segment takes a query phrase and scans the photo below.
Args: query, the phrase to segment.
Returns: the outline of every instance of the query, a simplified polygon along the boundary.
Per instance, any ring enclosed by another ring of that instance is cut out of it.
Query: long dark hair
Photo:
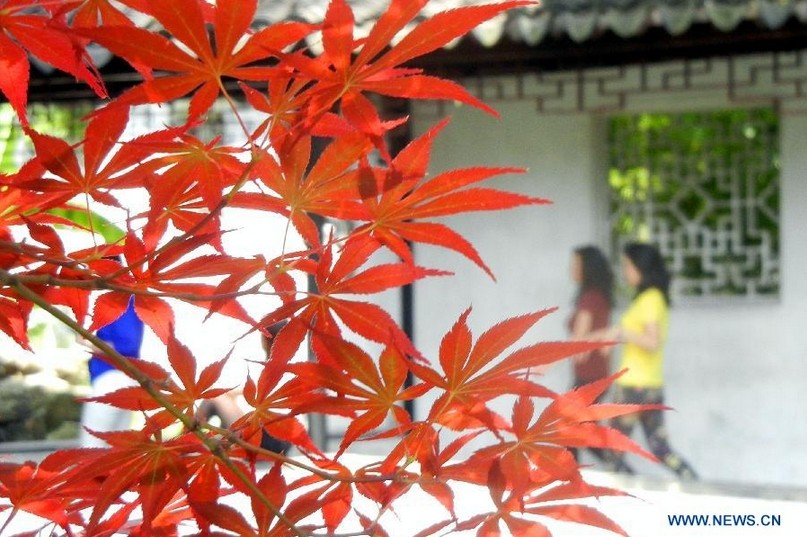
[[[583,246],[575,249],[574,253],[578,256],[581,261],[581,268],[582,274],[580,286],[576,299],[578,302],[585,291],[592,289],[599,290],[605,297],[609,305],[613,305],[613,297],[614,277],[610,264],[602,251],[597,246]]]
[[[637,295],[650,288],[655,288],[661,291],[667,304],[671,303],[669,291],[671,275],[667,269],[665,262],[658,249],[654,245],[632,242],[626,245],[623,250],[624,254],[634,265],[639,271],[641,275],[641,279],[637,289]]]

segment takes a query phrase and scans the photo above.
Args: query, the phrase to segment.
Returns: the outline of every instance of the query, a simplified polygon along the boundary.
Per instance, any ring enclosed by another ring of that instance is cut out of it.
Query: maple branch
[[[44,263],[72,269],[79,271],[83,270],[81,266],[82,262],[78,260],[50,257],[44,255],[42,248],[24,243],[13,242],[4,240],[0,240],[0,251],[10,251],[21,255],[25,255],[34,259],[30,262],[41,262]],[[17,268],[27,267],[30,263],[18,266]]]
[[[298,527],[267,497],[257,484],[244,473],[239,466],[234,463],[220,445],[216,444],[210,451],[221,460],[223,464],[239,478],[255,496],[259,500],[282,522],[298,537],[307,537],[307,533]],[[201,438],[210,440],[206,435],[194,433]],[[204,444],[210,448],[210,445],[206,440]]]
[[[190,418],[176,407],[158,391],[153,388],[153,380],[131,364],[129,359],[118,353],[114,347],[76,322],[72,318],[25,285],[20,279],[4,270],[0,269],[0,280],[14,289],[23,298],[40,307],[101,350],[114,366],[125,373],[139,383],[148,393],[153,398],[188,428],[192,430],[194,423]]]
[[[358,477],[354,475],[350,478],[341,476],[337,474],[331,474],[326,471],[306,464],[298,460],[286,457],[276,452],[267,450],[258,446],[253,445],[239,436],[232,430],[228,428],[219,427],[206,422],[197,424],[221,436],[230,442],[239,446],[248,451],[270,457],[276,460],[282,461],[284,464],[298,468],[323,479],[336,483],[350,483],[352,484],[367,483],[392,482],[400,479],[400,471],[390,475],[381,475],[369,477]]]
[[[154,386],[154,381],[131,364],[131,360],[118,353],[115,348],[85,328],[24,284],[15,276],[0,268],[0,282],[11,286],[23,298],[40,307],[97,347],[114,366],[132,378],[159,404],[202,441],[205,446],[231,471],[238,477],[256,498],[260,501],[281,521],[299,537],[306,536],[263,492],[257,484],[238,467],[221,447],[221,446],[202,432],[197,421],[178,408],[158,390]]]
[[[101,350],[114,366],[132,378],[159,404],[202,441],[205,446],[257,496],[271,511],[299,537],[310,535],[297,528],[293,522],[283,515],[282,511],[269,500],[257,485],[232,460],[220,444],[204,434],[201,428],[207,428],[248,451],[270,457],[279,462],[293,466],[331,482],[356,483],[367,483],[397,481],[400,477],[399,473],[387,476],[359,477],[346,477],[328,472],[282,455],[253,445],[239,437],[235,432],[206,423],[201,423],[178,408],[155,387],[152,379],[130,363],[130,360],[119,353],[109,344],[76,322],[68,315],[50,303],[28,287],[21,277],[12,274],[0,268],[0,282],[12,288],[24,299],[37,305]]]
[[[195,293],[182,292],[154,291],[112,283],[105,277],[97,277],[85,280],[59,278],[48,274],[20,274],[12,277],[17,281],[26,285],[40,285],[56,287],[63,287],[87,290],[107,290],[137,295],[164,298],[173,298],[189,302],[198,302],[224,300],[250,295],[271,296],[280,296],[281,293],[270,291],[261,291],[260,287],[266,282],[259,283],[247,289],[210,295],[202,295]]]

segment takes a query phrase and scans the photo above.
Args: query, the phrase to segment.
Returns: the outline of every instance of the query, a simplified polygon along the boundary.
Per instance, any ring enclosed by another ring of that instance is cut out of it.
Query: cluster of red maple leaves
[[[291,21],[253,30],[257,0],[62,0],[3,0],[0,5],[0,87],[33,143],[35,154],[17,173],[0,178],[0,330],[27,348],[26,322],[33,305],[40,306],[104,350],[109,360],[140,384],[104,397],[103,402],[144,412],[147,424],[140,430],[103,434],[109,448],[60,451],[38,465],[0,463],[0,495],[8,524],[19,510],[42,517],[44,527],[68,535],[174,535],[190,520],[198,535],[339,535],[348,516],[359,522],[359,533],[377,536],[393,534],[380,517],[415,488],[437,499],[444,509],[444,521],[423,530],[423,536],[470,529],[482,536],[496,536],[504,525],[516,536],[545,535],[540,516],[592,524],[623,534],[621,529],[591,507],[573,504],[576,499],[620,493],[585,483],[569,447],[594,446],[639,451],[629,440],[596,422],[637,408],[593,403],[609,384],[608,379],[568,394],[557,394],[535,382],[534,369],[594,347],[586,343],[541,343],[510,350],[547,311],[513,317],[473,339],[463,314],[443,340],[437,358],[423,356],[389,314],[371,302],[358,299],[444,272],[415,265],[410,244],[425,243],[455,250],[489,272],[470,242],[438,220],[442,216],[539,204],[545,201],[477,185],[488,178],[519,169],[475,167],[427,177],[430,150],[445,121],[391,155],[386,135],[408,119],[381,119],[378,97],[455,100],[492,112],[458,84],[423,74],[405,63],[441,47],[503,11],[527,4],[519,1],[459,8],[414,24],[427,0],[393,0],[366,37],[355,38],[353,13],[345,0],[332,0],[321,26]],[[196,405],[223,392],[215,386],[224,361],[197,370],[196,357],[175,337],[172,304],[179,300],[244,322],[247,329],[260,330],[286,320],[260,376],[244,380],[243,394],[251,409],[228,430],[197,420]],[[26,118],[30,55],[87,83],[104,102],[87,120],[86,136],[76,144],[32,130]],[[304,251],[285,252],[273,259],[229,256],[221,242],[221,216],[234,207],[284,216],[308,245]],[[69,252],[59,234],[65,226],[77,227],[53,211],[66,206],[92,213],[96,205],[125,208],[128,189],[148,191],[149,210],[129,218],[124,241]],[[120,315],[133,295],[136,313],[165,344],[172,371],[145,360],[126,360],[92,334]],[[248,106],[266,118],[255,131],[244,128],[244,146],[223,146],[219,140],[200,140],[192,134],[217,99],[228,101],[234,119]],[[132,105],[174,102],[189,97],[188,120],[127,141],[122,139]],[[86,50],[92,43],[127,61],[143,79],[115,99],[107,99],[104,83]],[[300,417],[308,413],[338,414],[352,419],[337,454],[323,454],[309,437]],[[352,444],[369,436],[398,439],[387,456],[363,468],[348,468],[339,458]],[[490,491],[492,510],[463,519],[454,513],[455,483],[478,484]],[[240,297],[269,289],[282,305],[252,319],[239,302]],[[262,429],[295,445],[295,457],[268,452],[259,447]],[[321,237],[318,218],[354,222],[345,237]],[[411,417],[400,404],[429,393],[435,402],[422,418]],[[373,358],[346,337],[347,331],[381,344],[383,351]],[[463,458],[458,454],[482,433],[492,433],[490,444]],[[489,403],[502,396],[516,400],[510,417],[492,411]],[[289,360],[306,341],[317,359],[300,364]],[[381,249],[395,253],[396,262],[380,265],[369,262]],[[316,290],[297,289],[294,273],[312,276]],[[249,513],[227,504],[231,495],[246,495]],[[148,15],[151,30],[133,24],[132,14]],[[376,507],[373,513],[355,505],[359,495]],[[168,438],[162,432],[179,422],[183,432]],[[305,39],[320,41],[322,53],[311,52]],[[545,398],[549,405],[537,411],[532,398]],[[321,151],[312,150],[314,140],[326,140]],[[106,258],[122,254],[124,266]],[[198,253],[211,244],[215,253]]]

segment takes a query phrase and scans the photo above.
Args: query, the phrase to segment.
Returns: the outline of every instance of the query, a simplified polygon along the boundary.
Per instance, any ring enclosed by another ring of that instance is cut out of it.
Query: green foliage
[[[715,246],[703,244],[701,229],[716,236],[729,232],[739,233],[739,238],[727,250],[711,259],[717,264],[724,266],[747,264],[746,255],[749,248],[770,247],[770,257],[779,258],[779,160],[778,137],[779,121],[775,109],[763,108],[677,113],[648,113],[616,116],[609,121],[609,184],[611,192],[612,232],[617,244],[633,239],[655,241],[660,229],[687,237],[686,243],[678,247],[696,250]],[[692,280],[715,277],[715,272],[698,257],[685,256],[677,275]],[[716,294],[734,295],[745,294],[747,290],[742,282],[734,281],[716,290]],[[742,270],[743,279],[760,278],[759,266]],[[761,292],[771,294],[778,293],[778,283],[762,284]]]

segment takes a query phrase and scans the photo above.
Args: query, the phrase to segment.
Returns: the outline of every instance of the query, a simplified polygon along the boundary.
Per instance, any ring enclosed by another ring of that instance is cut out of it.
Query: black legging
[[[669,444],[667,431],[664,425],[663,410],[648,410],[640,413],[623,416],[613,419],[610,425],[629,437],[637,421],[641,422],[642,427],[648,443],[649,450],[666,466],[680,477],[687,479],[697,479],[697,475],[693,469],[684,459],[674,452]],[[663,404],[663,390],[659,388],[642,388],[626,387],[617,385],[614,399],[616,403],[629,404]],[[611,451],[608,458],[612,470],[625,473],[634,473],[633,469],[624,461],[624,454]]]

